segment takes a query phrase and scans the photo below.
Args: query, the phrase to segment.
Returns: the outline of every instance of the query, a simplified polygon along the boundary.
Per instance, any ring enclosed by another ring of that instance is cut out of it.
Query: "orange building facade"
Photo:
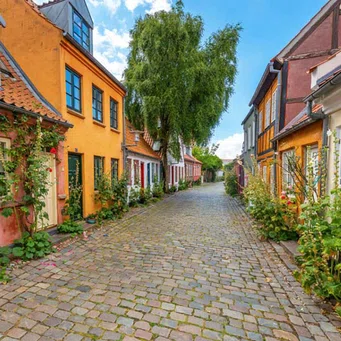
[[[93,200],[96,190],[96,176],[103,172],[118,176],[122,174],[124,166],[123,156],[124,126],[124,99],[126,91],[123,85],[102,65],[92,55],[92,32],[93,24],[85,1],[63,0],[68,11],[60,13],[58,17],[66,16],[67,27],[62,27],[62,22],[53,22],[54,14],[60,1],[52,1],[45,5],[38,7],[30,0],[3,0],[0,4],[0,11],[7,24],[7,28],[3,30],[0,37],[11,53],[31,79],[37,88],[74,128],[67,133],[64,151],[65,164],[62,170],[65,181],[64,192],[56,197],[57,201],[63,203],[67,197],[70,184],[75,178],[75,172],[79,173],[78,181],[83,184],[82,217],[95,212],[98,208]],[[79,36],[77,24],[79,19],[83,28]],[[57,215],[61,215],[60,209]]]

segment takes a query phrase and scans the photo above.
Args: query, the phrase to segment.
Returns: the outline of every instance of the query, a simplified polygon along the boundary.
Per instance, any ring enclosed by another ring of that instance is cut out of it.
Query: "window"
[[[117,112],[118,103],[114,100],[111,97],[110,99],[110,127],[116,129],[118,129]]]
[[[97,190],[98,188],[98,179],[103,175],[104,167],[104,157],[94,156],[94,189]]]
[[[111,179],[114,180],[118,180],[118,159],[113,159],[112,157],[111,162]]]
[[[270,183],[272,194],[275,194],[275,166],[273,163],[270,167]]]
[[[140,181],[139,166],[139,162],[138,160],[134,160],[134,185],[139,185]]]
[[[155,179],[157,183],[159,180],[159,164],[156,164],[156,176]]]
[[[0,161],[0,197],[4,197],[8,194],[10,189],[8,185],[8,182],[6,177],[5,166],[2,161]],[[6,151],[6,150],[10,148],[10,139],[4,138],[0,138],[0,147],[1,159],[3,158],[6,162],[8,159]]]
[[[88,51],[90,51],[91,43],[91,37],[90,28],[81,16],[82,15],[78,14],[74,9],[73,12],[73,38]]]
[[[248,144],[247,142],[248,146],[248,149],[252,148],[251,147],[252,135],[251,126],[249,126],[248,129]]]
[[[244,151],[247,151],[248,148],[247,143],[248,139],[247,132],[245,129],[244,133],[244,137],[243,148]]]
[[[100,122],[103,122],[103,101],[102,103],[103,92],[99,89],[93,85],[93,89],[92,90],[93,94],[92,99],[92,105],[93,119]]]
[[[261,110],[259,113],[259,134],[261,134],[263,130],[263,113]]]
[[[291,172],[290,162],[292,159],[294,155],[294,151],[292,150],[284,152],[283,151],[282,158],[282,182],[283,190],[287,189],[287,187],[292,186],[294,186],[294,179]]]
[[[154,183],[155,177],[155,165],[153,162],[152,165],[151,178],[151,182]]]
[[[66,84],[66,99],[67,107],[78,112],[81,112],[81,76],[80,76],[76,73],[67,67],[66,68],[65,74]]]
[[[277,108],[277,90],[278,92],[277,88],[276,88],[272,95],[272,99],[271,116],[271,122],[274,122],[276,118]]]
[[[252,143],[251,147],[255,147],[255,137],[256,139],[255,135],[256,133],[255,129],[256,125],[255,126],[255,121],[253,121],[252,126]]]
[[[132,185],[132,160],[130,159],[127,160],[127,164],[128,180],[128,185]]]
[[[265,128],[266,128],[270,125],[271,113],[271,100],[269,99],[266,103],[266,111],[265,124]]]

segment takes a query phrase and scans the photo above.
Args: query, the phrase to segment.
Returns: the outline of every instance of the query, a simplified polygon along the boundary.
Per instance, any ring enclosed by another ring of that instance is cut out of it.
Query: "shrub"
[[[138,205],[139,201],[139,195],[140,193],[137,186],[133,186],[130,188],[129,195],[129,206],[134,207],[136,207]]]
[[[152,192],[149,186],[146,189],[142,188],[140,188],[139,199],[139,203],[144,205],[149,203],[152,197]]]
[[[116,217],[121,218],[124,212],[128,211],[128,196],[127,181],[127,177],[124,175],[118,180],[115,179],[112,183],[112,201],[110,207],[111,210]]]
[[[235,171],[234,170],[230,170],[225,172],[225,190],[227,194],[233,197],[237,196],[239,194],[238,191],[238,178]]]
[[[194,181],[194,185],[197,186],[201,186],[202,184],[201,178],[197,179],[199,180]]]
[[[83,233],[83,227],[79,224],[75,223],[74,221],[68,220],[67,220],[57,227],[57,231],[58,233],[71,234],[79,234]]]
[[[11,252],[9,247],[0,247],[0,282],[5,283],[7,283],[10,279],[8,275],[6,274],[7,266],[8,266],[10,262],[10,258],[9,257]]]
[[[179,192],[180,191],[185,190],[189,188],[189,182],[185,181],[187,180],[180,179],[178,187]]]
[[[174,185],[173,185],[169,188],[169,192],[171,193],[175,193],[177,191],[177,187]]]
[[[42,231],[36,233],[31,236],[28,232],[24,232],[21,238],[14,242],[13,255],[18,258],[19,258],[25,261],[35,259],[41,258],[53,252],[54,252],[50,238],[49,233]]]
[[[162,198],[164,196],[163,185],[159,182],[154,182],[152,193],[153,197],[158,198]]]
[[[260,224],[260,228],[259,230],[262,236],[278,241],[283,240],[297,239],[296,224],[295,213],[287,202],[282,202],[280,199],[273,196],[269,187],[263,180],[258,171],[258,167],[255,166],[256,171],[255,175],[248,173],[248,185],[243,191],[245,198],[249,204],[249,209],[250,213]]]

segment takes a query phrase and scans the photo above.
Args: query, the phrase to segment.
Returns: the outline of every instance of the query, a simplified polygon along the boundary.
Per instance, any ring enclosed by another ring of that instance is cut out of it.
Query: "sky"
[[[205,25],[204,39],[208,38],[212,33],[222,28],[227,24],[235,24],[240,23],[243,28],[240,43],[238,47],[238,74],[236,78],[235,89],[227,112],[223,113],[220,124],[215,130],[211,143],[219,143],[218,156],[226,159],[235,158],[241,151],[243,136],[241,122],[250,109],[248,105],[267,64],[299,31],[316,13],[328,0],[287,0],[281,1],[265,0],[184,0],[185,10],[195,15],[199,15],[203,18]],[[126,64],[130,38],[129,32],[138,17],[161,10],[170,10],[173,0],[87,0],[88,6],[94,21],[95,27],[93,33],[94,56],[115,75],[118,79],[122,79],[122,74]],[[33,0],[39,4],[48,0]]]

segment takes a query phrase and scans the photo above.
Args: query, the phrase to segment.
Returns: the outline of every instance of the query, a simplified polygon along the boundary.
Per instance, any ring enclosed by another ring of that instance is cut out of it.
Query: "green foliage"
[[[104,173],[102,174],[96,178],[97,190],[95,196],[95,202],[100,203],[102,207],[106,205],[112,198],[112,190],[111,177],[110,173],[106,174]]]
[[[177,187],[174,185],[173,185],[169,188],[169,192],[171,193],[175,193],[177,191]]]
[[[338,307],[336,307],[335,311],[341,318],[341,308],[339,305]]]
[[[10,278],[9,277],[6,273],[7,267],[8,266],[10,262],[10,258],[9,257],[11,252],[9,247],[0,247],[0,282],[5,283],[7,283],[8,282]]]
[[[82,218],[81,213],[81,207],[82,203],[81,202],[83,189],[79,179],[80,175],[79,174],[79,165],[77,160],[75,179],[71,179],[74,181],[70,181],[69,186],[69,197],[66,201],[66,203],[63,209],[63,214],[69,216],[71,220],[76,221],[74,220],[79,220]]]
[[[185,181],[187,180],[180,179],[179,181],[178,190],[180,191],[185,190],[189,188],[189,182]]]
[[[124,212],[128,211],[128,195],[127,182],[127,178],[124,174],[119,180],[113,180],[112,185],[112,199],[110,207],[113,213],[116,217],[121,218]]]
[[[163,158],[163,162],[166,166],[168,152],[178,160],[180,157],[180,138],[185,143],[191,143],[195,141],[200,144],[207,142],[211,136],[213,128],[217,125],[222,114],[228,107],[229,100],[232,93],[236,72],[236,50],[239,39],[240,26],[228,26],[212,35],[203,43],[204,26],[202,18],[185,12],[181,1],[177,1],[175,5],[170,12],[162,11],[152,14],[148,14],[143,18],[138,18],[131,33],[130,52],[128,59],[128,67],[125,72],[125,78],[128,91],[126,111],[129,118],[139,130],[146,127],[153,138],[160,142]],[[164,182],[167,190],[169,177],[167,166]]]
[[[31,236],[28,232],[24,232],[21,238],[15,241],[13,249],[13,256],[21,259],[25,261],[41,258],[53,252],[52,242],[51,244],[49,233],[42,231],[41,232],[37,232]]]
[[[225,172],[225,190],[227,194],[233,197],[237,196],[239,194],[238,191],[238,178],[233,168],[232,170],[226,171]]]
[[[263,180],[258,171],[256,163],[254,168],[256,171],[254,175],[251,173],[248,174],[248,186],[245,188],[243,193],[250,206],[249,207],[250,214],[260,223],[259,231],[263,237],[272,239],[277,241],[286,240],[297,239],[295,208],[290,205],[289,206],[287,201],[281,200],[273,196],[269,187]]]
[[[79,224],[71,220],[67,220],[60,225],[57,228],[58,233],[69,234],[82,234],[84,230],[83,231],[83,227]]]
[[[194,184],[196,186],[201,186],[202,184],[201,178],[197,179],[199,180],[194,181],[193,185]]]
[[[109,208],[105,208],[105,207],[101,209],[101,210],[97,212],[97,219],[100,224],[103,220],[113,220],[115,219],[115,215],[113,211]]]
[[[339,160],[340,156],[338,148],[340,142],[334,132],[334,182],[331,196],[325,195],[325,184],[327,172],[325,166],[326,162],[321,162],[321,167],[318,174],[322,195],[316,197],[316,177],[314,165],[311,159],[308,160],[308,172],[306,188],[306,196],[305,203],[301,205],[302,211],[301,217],[302,221],[298,228],[300,234],[299,245],[299,250],[301,253],[301,268],[295,272],[295,276],[301,283],[303,287],[308,293],[313,292],[322,298],[331,297],[341,301],[341,278],[340,274],[341,268],[340,258],[341,246],[341,189],[339,185],[340,178],[339,177]],[[321,154],[321,158],[325,158],[325,150]]]
[[[162,198],[164,195],[163,187],[161,183],[156,181],[156,178],[154,181],[153,187],[152,194],[154,198]]]
[[[129,191],[129,206],[132,207],[137,207],[139,202],[139,198],[140,192],[138,186],[132,186]]]
[[[139,197],[139,203],[143,205],[149,204],[152,198],[152,192],[149,186],[146,189],[142,188],[140,188]]]
[[[212,181],[216,180],[215,179],[215,175],[218,170],[222,169],[223,165],[222,161],[215,153],[219,146],[220,145],[214,145],[210,148],[206,147],[199,147],[197,146],[193,148],[193,156],[197,159],[202,162],[202,170],[211,172],[213,175]]]

